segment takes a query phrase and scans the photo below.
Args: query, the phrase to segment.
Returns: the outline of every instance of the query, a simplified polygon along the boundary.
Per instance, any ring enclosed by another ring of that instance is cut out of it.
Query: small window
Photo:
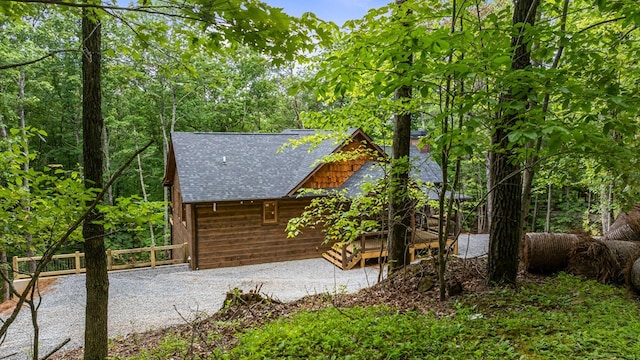
[[[263,223],[277,223],[278,221],[277,201],[265,201],[263,204]]]

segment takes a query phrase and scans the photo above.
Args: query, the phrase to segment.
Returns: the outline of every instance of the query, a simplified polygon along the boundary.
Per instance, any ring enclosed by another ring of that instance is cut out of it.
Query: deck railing
[[[153,267],[164,265],[186,263],[188,254],[187,247],[187,242],[183,244],[159,246],[153,246],[141,248],[117,250],[106,250],[108,271],[146,267]],[[54,276],[70,274],[78,274],[86,272],[85,261],[85,254],[76,250],[76,253],[55,255],[40,274],[40,277]],[[42,259],[41,255],[32,257],[13,257],[13,269],[14,279],[29,278],[31,273],[30,268],[36,266]],[[173,258],[172,253],[175,250],[182,250],[182,256],[179,258]]]

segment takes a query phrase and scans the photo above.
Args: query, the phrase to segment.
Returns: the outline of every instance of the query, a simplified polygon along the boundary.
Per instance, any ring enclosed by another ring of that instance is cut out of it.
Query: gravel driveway
[[[374,266],[346,271],[342,271],[324,259],[305,260],[196,271],[191,271],[183,265],[115,272],[110,273],[109,332],[111,337],[182,323],[181,315],[189,319],[197,312],[214,313],[222,307],[226,292],[236,287],[246,291],[262,285],[262,292],[282,301],[291,301],[306,295],[322,293],[353,292],[376,283],[378,276],[378,267]],[[38,316],[40,329],[40,354],[44,355],[68,337],[72,341],[63,348],[70,349],[83,345],[85,301],[85,275],[71,275],[58,279],[43,296]],[[0,347],[0,359],[16,360],[29,358],[29,350],[33,341],[29,312],[25,309],[11,327],[5,341]],[[488,239],[486,235],[473,236],[460,235],[459,252],[461,256],[474,257],[486,253]]]

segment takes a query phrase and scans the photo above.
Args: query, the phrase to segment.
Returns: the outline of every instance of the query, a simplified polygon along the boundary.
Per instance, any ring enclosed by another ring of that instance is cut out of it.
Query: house
[[[360,129],[349,130],[346,140],[337,143],[330,137],[314,145],[282,146],[316,133],[312,130],[287,130],[281,133],[194,133],[178,132],[172,133],[164,185],[170,188],[171,202],[171,239],[173,244],[187,243],[191,269],[201,269],[234,266],[318,257],[331,246],[323,244],[324,234],[318,229],[309,229],[294,239],[287,239],[285,228],[289,219],[299,216],[311,200],[311,196],[297,196],[302,188],[331,189],[340,188],[363,178],[375,157],[386,156],[385,151]],[[438,165],[425,153],[419,153],[416,148],[415,152],[425,171],[424,180],[438,183],[441,176]],[[335,162],[322,163],[318,160],[328,155],[357,149],[366,150],[367,156]],[[173,254],[178,258],[184,254]]]

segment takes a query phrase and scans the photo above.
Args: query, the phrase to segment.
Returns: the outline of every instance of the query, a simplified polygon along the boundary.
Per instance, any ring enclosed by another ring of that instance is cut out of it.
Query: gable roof
[[[310,130],[288,130],[281,133],[200,133],[172,132],[170,157],[164,183],[169,186],[173,180],[173,171],[177,171],[181,189],[182,201],[188,203],[235,200],[275,199],[284,197],[303,182],[314,169],[319,167],[317,160],[340,149],[343,144],[336,144],[334,139],[325,139],[315,146],[305,144],[294,147],[282,147],[292,139],[299,139],[317,133]],[[360,129],[353,129],[348,133],[352,138],[358,134],[364,134]]]
[[[235,133],[175,132],[171,134],[170,153],[164,181],[164,185],[171,185],[177,171],[183,203],[198,203],[220,201],[274,199],[293,196],[306,180],[322,166],[317,161],[327,155],[339,151],[345,146],[346,142],[336,143],[334,139],[326,139],[313,146],[307,143],[294,147],[282,147],[293,140],[316,134],[316,130],[303,129],[299,130],[292,129],[277,133]],[[442,179],[439,166],[433,160],[429,153],[422,153],[412,147],[411,157],[417,167],[413,175],[429,183],[441,183]],[[362,182],[363,178],[382,177],[381,167],[368,164],[356,172],[342,187],[350,188]],[[351,129],[347,134],[352,139],[361,138],[368,142],[381,153],[386,153],[379,147],[360,129]]]
[[[437,185],[443,182],[442,174],[440,166],[434,160],[430,153],[426,152],[422,152],[413,146],[410,149],[410,159],[413,165],[410,176],[415,179],[419,179],[424,183]],[[349,179],[339,189],[347,189],[347,196],[355,196],[361,192],[361,186],[367,182],[373,182],[384,177],[384,165],[376,162],[367,162]],[[425,190],[430,199],[438,199],[438,193],[434,186],[428,186]],[[392,151],[390,147],[383,147],[388,152]]]

